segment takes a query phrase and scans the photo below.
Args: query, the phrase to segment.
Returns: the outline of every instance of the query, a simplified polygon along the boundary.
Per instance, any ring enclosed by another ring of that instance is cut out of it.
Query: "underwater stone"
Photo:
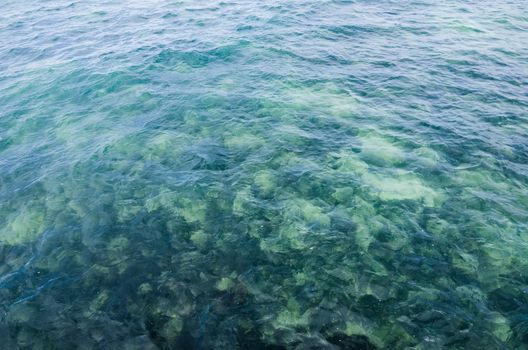
[[[297,109],[315,109],[321,112],[329,115],[342,117],[351,115],[357,110],[358,104],[358,99],[354,96],[350,95],[348,91],[343,91],[336,85],[332,83],[322,83],[309,87],[287,87],[283,93],[288,104]]]
[[[259,241],[259,246],[262,251],[266,253],[287,253],[290,248],[289,242],[284,240],[280,238],[266,238]],[[295,242],[293,246],[296,249],[302,249],[306,247],[302,242]]]
[[[488,321],[492,323],[492,331],[493,335],[503,342],[507,341],[511,338],[512,334],[512,330],[507,319],[504,316],[497,312],[492,312],[488,317]]]
[[[134,218],[140,212],[143,207],[140,205],[135,205],[131,203],[130,204],[126,203],[120,203],[122,204],[117,207],[117,220],[120,222],[126,222]]]
[[[138,288],[138,293],[142,295],[145,295],[153,291],[153,289],[150,283],[142,283]]]
[[[404,163],[406,155],[404,150],[384,137],[373,134],[368,134],[360,138],[362,145],[360,154],[363,159],[376,164],[390,166]]]
[[[144,154],[145,159],[150,160],[162,160],[167,158],[171,158],[173,159],[181,153],[187,145],[191,144],[192,140],[187,134],[162,132],[149,139],[147,147],[139,147],[138,150]]]
[[[371,230],[369,227],[368,221],[362,218],[355,218],[355,222],[357,225],[357,229],[354,235],[355,242],[363,251],[367,250],[372,242],[375,241],[375,237],[371,234]]]
[[[496,176],[488,171],[484,170],[460,170],[455,172],[455,176],[454,181],[460,184],[468,187],[472,187],[480,190],[484,189],[496,192],[498,193],[510,191],[511,185],[501,179],[496,178]]]
[[[118,253],[120,253],[124,251],[128,246],[129,245],[129,241],[127,237],[123,235],[121,235],[114,238],[109,242],[107,247],[110,251],[114,251]]]
[[[471,285],[463,285],[455,288],[456,297],[459,299],[462,305],[469,309],[478,309],[482,310],[486,308],[487,298],[484,292],[479,288],[475,286]]]
[[[446,230],[450,225],[447,221],[439,218],[432,218],[426,221],[426,231],[434,235],[440,236],[444,234]]]
[[[277,315],[273,323],[274,327],[278,329],[285,328],[293,328],[304,327],[308,326],[309,322],[309,311],[302,313],[301,312],[299,303],[294,299],[290,298],[287,303],[287,307],[281,310]]]
[[[375,335],[376,325],[372,322],[367,319],[357,315],[353,315],[346,321],[346,325],[344,330],[344,334],[348,336],[364,336],[374,345],[379,348],[384,348],[384,343],[382,339]]]
[[[258,189],[260,193],[264,196],[268,196],[273,193],[277,186],[275,177],[271,171],[267,170],[261,170],[255,174],[254,183]]]
[[[224,141],[225,146],[230,150],[239,151],[245,151],[255,149],[260,147],[265,144],[265,140],[258,136],[247,132],[245,133],[225,136]]]
[[[333,193],[332,196],[338,203],[342,204],[346,204],[351,202],[354,198],[354,192],[355,192],[354,188],[350,187],[339,187],[341,188],[336,188]]]
[[[413,153],[419,163],[427,167],[432,168],[436,166],[440,160],[440,156],[437,152],[430,148],[426,147],[421,147],[419,148],[414,150]]]
[[[311,132],[302,129],[294,125],[283,125],[274,129],[273,138],[285,143],[301,147],[305,145],[316,138]]]
[[[513,249],[507,246],[499,245],[495,243],[486,243],[481,246],[481,250],[485,257],[492,263],[507,265],[511,264],[512,252],[513,254]]]
[[[355,217],[356,216],[365,217],[363,218],[368,218],[372,216],[378,215],[378,213],[374,206],[372,202],[366,200],[360,196],[354,196],[354,200],[353,200],[352,205],[348,210],[350,215]]]
[[[216,289],[220,291],[226,291],[232,288],[234,285],[235,284],[233,280],[229,277],[222,277],[216,284]]]
[[[103,290],[95,297],[97,298],[93,299],[88,308],[89,314],[91,314],[101,309],[105,304],[109,298],[110,294],[108,290]]]
[[[198,199],[185,198],[179,200],[178,206],[176,210],[177,214],[183,217],[188,223],[201,222],[205,222],[205,218],[207,207],[207,203]]]
[[[195,244],[197,248],[202,250],[206,248],[209,240],[209,235],[208,235],[202,230],[198,230],[200,231],[193,232],[190,237],[190,240]]]
[[[183,322],[181,318],[179,317],[174,317],[166,323],[165,324],[162,328],[160,333],[164,337],[171,342],[175,340],[179,335],[181,332],[183,328]]]
[[[330,219],[329,215],[325,214],[322,208],[314,204],[310,201],[300,198],[294,198],[296,199],[291,199],[284,202],[284,218],[289,221],[294,221],[303,222],[303,220],[305,224],[312,224],[316,223],[325,226],[330,226]]]
[[[35,204],[31,206],[25,206],[16,212],[11,214],[7,218],[7,223],[4,228],[0,230],[0,244],[18,245],[33,241],[42,234],[45,228],[45,223],[46,211],[45,207],[40,207]]]
[[[240,216],[245,215],[249,211],[250,205],[253,199],[250,187],[246,186],[237,192],[233,201],[233,214]]]
[[[296,285],[302,285],[306,284],[309,280],[309,279],[306,273],[302,272],[297,272],[294,277],[296,282]]]
[[[295,249],[304,249],[308,247],[308,245],[305,241],[305,236],[308,234],[309,230],[308,228],[302,225],[289,224],[285,224],[280,226],[278,232],[281,239],[280,241],[274,240],[264,240],[267,242],[275,242],[270,246],[273,247],[272,251],[277,252],[285,252],[288,247]]]
[[[158,194],[152,197],[148,198],[145,202],[145,207],[149,213],[162,208],[174,209],[176,201],[176,196],[173,192],[168,189],[161,188]]]
[[[458,254],[454,254],[451,262],[454,267],[459,269],[470,275],[475,274],[478,270],[479,264],[477,258],[471,254],[463,251],[459,251]]]
[[[345,150],[343,150],[338,153],[332,153],[331,156],[337,158],[336,164],[337,166],[337,170],[341,172],[347,173],[351,173],[359,176],[364,174],[368,171],[369,167],[367,163],[360,159],[359,155],[355,153]]]
[[[306,221],[310,223],[314,223],[314,222],[324,226],[329,226],[330,224],[330,218],[327,214],[323,213],[323,210],[319,207],[316,206],[309,203],[307,203],[303,208],[302,213],[303,211],[303,216]]]
[[[417,177],[408,172],[396,172],[392,178],[386,175],[372,174],[367,174],[363,176],[364,181],[371,186],[376,194],[383,200],[423,200],[425,205],[429,207],[433,206],[442,199],[439,193],[423,184],[423,182]]]

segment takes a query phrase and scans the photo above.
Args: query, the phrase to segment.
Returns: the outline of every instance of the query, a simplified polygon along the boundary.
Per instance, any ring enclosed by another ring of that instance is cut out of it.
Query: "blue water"
[[[3,1],[0,20],[0,349],[528,349],[528,5],[523,0],[473,1],[326,1],[172,1],[168,0],[92,1]]]

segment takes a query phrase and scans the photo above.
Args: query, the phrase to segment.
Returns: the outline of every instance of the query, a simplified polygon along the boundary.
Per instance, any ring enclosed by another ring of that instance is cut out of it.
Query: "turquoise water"
[[[528,349],[528,13],[525,1],[328,1],[33,1],[3,1],[0,17],[0,349]]]

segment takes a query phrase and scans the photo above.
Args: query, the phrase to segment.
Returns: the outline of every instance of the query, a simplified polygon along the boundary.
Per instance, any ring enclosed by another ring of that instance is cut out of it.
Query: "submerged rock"
[[[360,138],[362,144],[360,156],[368,162],[371,162],[383,166],[389,166],[401,164],[405,161],[406,157],[404,149],[384,137],[373,134],[368,134]]]
[[[18,245],[21,244],[29,243],[37,239],[44,231],[46,227],[46,208],[35,203],[36,204],[23,206],[20,210],[10,214],[6,218],[6,222],[0,230],[0,244]]]
[[[442,200],[441,194],[433,189],[425,185],[419,178],[412,174],[407,172],[396,172],[393,176],[389,175],[372,174],[370,173],[363,177],[366,183],[370,185],[374,191],[381,199],[386,201],[391,200],[408,200],[423,201],[425,205],[430,207],[434,206]]]

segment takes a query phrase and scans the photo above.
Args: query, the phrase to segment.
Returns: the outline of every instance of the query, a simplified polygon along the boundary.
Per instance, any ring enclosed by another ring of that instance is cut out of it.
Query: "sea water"
[[[4,0],[0,20],[0,349],[527,349],[528,343],[528,8],[526,1],[439,1],[237,0],[213,1],[136,0],[124,1]]]

